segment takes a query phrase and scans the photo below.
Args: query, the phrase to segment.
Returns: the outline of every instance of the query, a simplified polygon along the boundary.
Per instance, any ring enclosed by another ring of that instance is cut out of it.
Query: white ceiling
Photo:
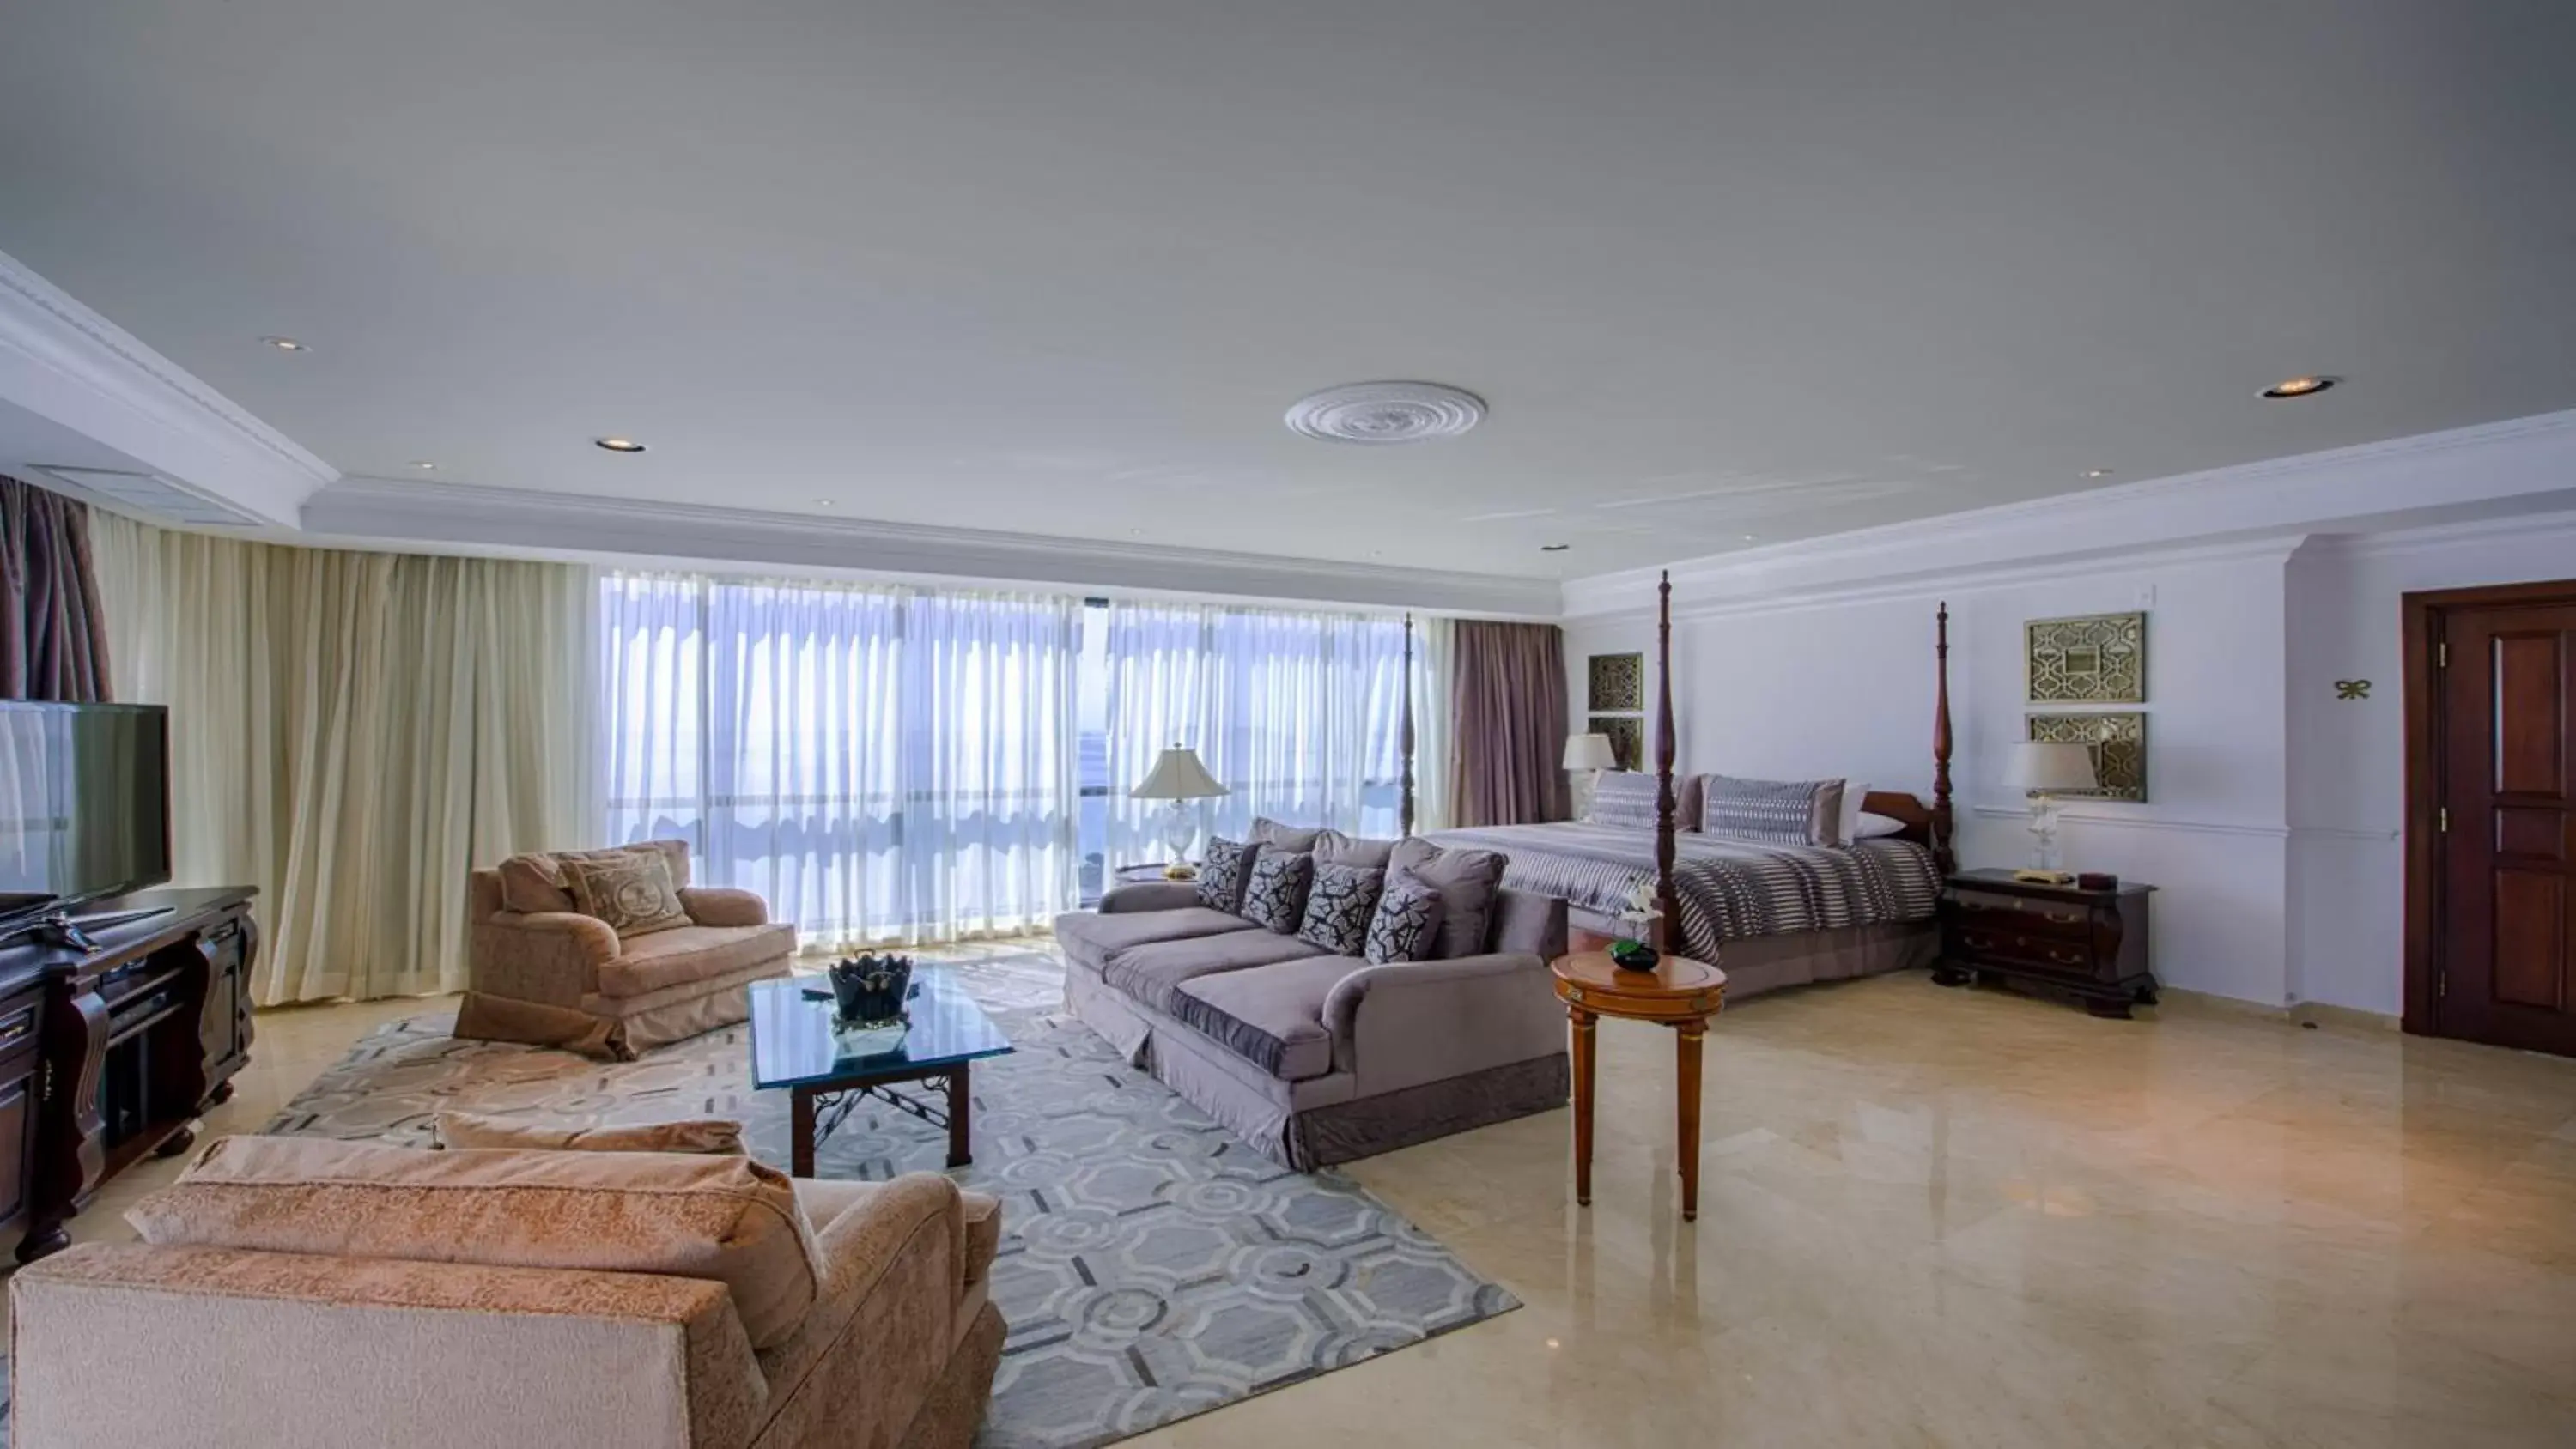
[[[2554,3],[1802,4],[1171,0],[883,5],[837,0],[462,0],[354,7],[343,0],[92,0],[10,6],[0,57],[0,247],[346,473],[540,490],[860,518],[1499,573],[1576,575],[2064,492],[2104,466],[2122,483],[2576,405],[2576,7]],[[1401,449],[1339,447],[1290,435],[1279,414],[1312,388],[1386,377],[1441,380],[1482,394],[1493,414],[1468,438]],[[2301,403],[2257,402],[2261,384],[2314,369],[2350,383]],[[600,432],[648,440],[638,459],[590,448]],[[301,358],[260,346],[274,332],[313,344]]]

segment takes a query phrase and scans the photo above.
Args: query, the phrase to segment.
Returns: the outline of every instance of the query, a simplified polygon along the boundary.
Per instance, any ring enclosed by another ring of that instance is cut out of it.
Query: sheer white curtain
[[[1233,793],[1202,806],[1205,831],[1239,836],[1256,815],[1384,837],[1399,829],[1404,624],[1400,616],[1300,612],[1117,600],[1110,605],[1108,641],[1109,860],[1128,863],[1162,856],[1159,803],[1128,799],[1162,749],[1176,743],[1196,748],[1211,773]],[[1423,621],[1417,620],[1414,673],[1417,781],[1433,779],[1446,733],[1424,725],[1447,711],[1434,676],[1445,651],[1427,644]],[[1420,824],[1439,818],[1420,803]]]
[[[921,592],[892,587],[616,573],[601,581],[609,839],[688,838],[700,881],[753,889],[814,948],[950,939],[1033,930],[1076,901],[1073,675],[1078,649],[1078,603],[1069,597]]]

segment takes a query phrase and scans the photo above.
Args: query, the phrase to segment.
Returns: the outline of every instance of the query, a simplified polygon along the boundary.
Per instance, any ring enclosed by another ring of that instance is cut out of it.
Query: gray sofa
[[[1510,890],[1497,893],[1482,955],[1383,965],[1335,955],[1232,914],[1203,907],[1190,883],[1151,882],[1112,889],[1097,911],[1060,915],[1054,930],[1068,963],[1067,1000],[1075,1014],[1140,1066],[1278,1162],[1302,1170],[1362,1157],[1565,1104],[1569,1088],[1565,1017],[1554,996],[1546,962],[1566,950],[1566,905],[1559,899]]]

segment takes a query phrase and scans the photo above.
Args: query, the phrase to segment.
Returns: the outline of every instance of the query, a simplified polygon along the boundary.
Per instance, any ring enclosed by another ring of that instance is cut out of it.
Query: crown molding
[[[1677,605],[1777,599],[1793,595],[1836,596],[1854,589],[1952,577],[1966,571],[2071,559],[2142,555],[2158,548],[2268,535],[2332,532],[2337,523],[2565,493],[2576,464],[2576,409],[1985,508],[1678,562],[1669,566]],[[1568,618],[1620,613],[1650,598],[1662,570],[1649,568],[1571,579],[1563,587]]]
[[[2340,536],[2330,541],[2335,550],[2352,559],[2397,557],[2495,541],[2546,543],[2576,539],[2576,512],[2537,517],[2519,516],[2488,518],[2380,533]]]
[[[713,565],[749,565],[999,583],[1413,609],[1485,617],[1554,618],[1558,603],[1557,581],[1173,547],[406,480],[353,476],[315,493],[301,513],[309,534],[413,546],[444,545]]]
[[[292,526],[306,497],[340,477],[331,466],[7,254],[0,252],[0,397],[134,460],[147,469],[216,496],[273,524]]]
[[[1873,581],[1790,590],[1762,597],[1686,602],[1678,583],[1672,617],[1682,622],[1759,616],[1857,604],[1960,599],[1992,590],[2067,579],[2096,578],[2113,571],[2179,568],[2250,561],[2282,565],[2306,543],[2307,535],[2288,534],[2143,549],[2115,549],[1879,582]],[[1652,604],[1634,604],[1610,610],[1572,614],[1565,621],[1569,626],[1624,625],[1651,622],[1658,612]]]

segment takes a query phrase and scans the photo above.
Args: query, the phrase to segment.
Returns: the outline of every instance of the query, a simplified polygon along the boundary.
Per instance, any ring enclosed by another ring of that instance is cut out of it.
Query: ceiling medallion
[[[1384,381],[1353,384],[1326,389],[1298,400],[1284,418],[1291,431],[1320,440],[1371,445],[1409,443],[1462,434],[1480,423],[1486,410],[1483,400],[1465,391],[1429,382]]]

